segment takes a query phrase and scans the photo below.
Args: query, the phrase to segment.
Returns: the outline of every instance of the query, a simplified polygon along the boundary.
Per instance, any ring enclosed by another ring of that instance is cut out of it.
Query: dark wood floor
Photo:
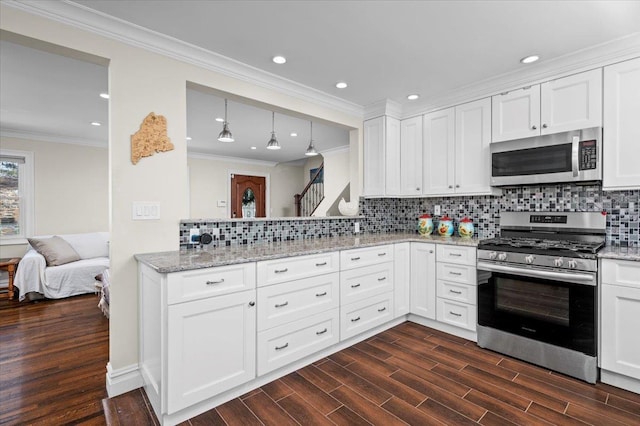
[[[97,307],[98,297],[90,294],[59,300],[46,300],[35,303],[11,301],[4,298],[0,300],[0,424],[27,424],[60,425],[65,424],[106,425],[101,400],[106,397],[105,382],[106,365],[108,360],[108,320]]]
[[[640,425],[640,395],[602,384],[592,385],[479,348],[474,343],[407,322],[304,368],[194,418],[182,425],[370,425],[393,425],[398,424],[425,425],[439,424],[528,425]],[[112,414],[113,424],[156,424],[150,415],[139,408],[149,408],[142,392],[138,390],[111,400],[114,409],[127,416],[126,421],[118,423],[118,413]],[[127,411],[129,407],[138,407],[136,415]]]

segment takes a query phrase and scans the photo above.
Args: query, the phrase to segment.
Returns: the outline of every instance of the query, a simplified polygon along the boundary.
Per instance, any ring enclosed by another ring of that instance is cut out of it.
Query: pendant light
[[[314,156],[318,155],[318,153],[315,148],[313,143],[312,128],[312,120],[310,123],[310,142],[308,147],[305,153],[306,156]]]
[[[272,112],[272,128],[271,137],[267,145],[267,149],[272,150],[277,150],[281,149],[281,148],[278,141],[277,141],[274,127],[275,117],[275,112]]]
[[[223,128],[218,137],[218,141],[223,142],[234,142],[234,139],[228,127],[227,116],[227,99],[225,99],[225,118],[223,124]]]

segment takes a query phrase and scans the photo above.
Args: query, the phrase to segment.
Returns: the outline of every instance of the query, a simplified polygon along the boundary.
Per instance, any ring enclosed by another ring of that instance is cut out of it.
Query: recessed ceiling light
[[[535,55],[530,55],[532,56],[528,56],[521,59],[520,62],[524,64],[527,64],[535,62],[539,60],[539,56]]]
[[[109,99],[109,94],[107,93],[100,93],[99,96],[104,99]]]
[[[297,133],[293,132],[289,134],[291,135],[289,136],[293,137],[297,137],[298,135]]]
[[[407,96],[407,99],[410,100],[415,100],[419,98],[419,95],[417,94],[411,94]]]
[[[186,139],[188,141],[192,140],[192,138],[187,136]]]
[[[101,123],[96,121],[89,123],[93,126],[101,126]]]
[[[255,150],[258,148],[255,146],[250,147],[251,150]]]
[[[274,63],[279,64],[283,64],[287,61],[285,57],[281,56],[274,56],[272,59]]]
[[[347,87],[348,86],[346,82],[338,82],[337,84],[336,82],[336,87],[340,89],[343,89]]]
[[[214,119],[216,120],[214,121],[219,122],[224,122],[224,118],[218,117]]]

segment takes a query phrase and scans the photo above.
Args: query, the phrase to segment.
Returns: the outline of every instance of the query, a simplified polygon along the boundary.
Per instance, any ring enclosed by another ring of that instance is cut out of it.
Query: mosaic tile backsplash
[[[499,234],[499,220],[501,211],[607,211],[607,244],[634,247],[640,247],[640,222],[639,217],[640,191],[603,191],[600,185],[583,186],[571,184],[558,185],[532,186],[504,189],[501,196],[482,196],[419,198],[360,198],[360,214],[365,217],[345,218],[259,220],[183,220],[180,224],[180,247],[189,247],[189,230],[193,227],[199,228],[201,233],[211,233],[218,228],[219,237],[214,237],[211,246],[223,246],[251,244],[268,241],[272,242],[346,235],[353,234],[354,222],[360,222],[361,231],[371,233],[402,232],[417,232],[417,218],[424,213],[433,214],[435,205],[441,205],[441,215],[452,217],[456,230],[460,219],[466,216],[472,219],[478,236],[482,238],[490,238]]]
[[[428,213],[433,215],[435,205],[441,205],[441,215],[447,215],[453,219],[456,229],[459,220],[466,216],[472,219],[478,236],[482,238],[490,238],[499,234],[499,219],[501,211],[551,211],[555,212],[596,211],[607,211],[607,244],[635,247],[640,245],[640,225],[639,217],[640,191],[603,191],[599,185],[584,186],[568,184],[563,185],[528,186],[504,189],[501,196],[479,196],[424,198],[392,198],[360,199],[360,213],[365,216],[362,227],[364,232],[393,232],[412,231],[417,229],[417,219],[421,214]]]

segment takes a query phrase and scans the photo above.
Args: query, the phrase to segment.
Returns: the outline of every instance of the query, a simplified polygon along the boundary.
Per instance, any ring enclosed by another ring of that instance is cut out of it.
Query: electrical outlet
[[[354,222],[354,233],[359,233],[360,231],[360,223],[358,222]]]
[[[434,215],[440,215],[441,213],[441,206],[439,205],[435,205],[434,208]]]
[[[220,233],[219,228],[213,228],[211,234],[211,236],[215,238],[219,237]]]

